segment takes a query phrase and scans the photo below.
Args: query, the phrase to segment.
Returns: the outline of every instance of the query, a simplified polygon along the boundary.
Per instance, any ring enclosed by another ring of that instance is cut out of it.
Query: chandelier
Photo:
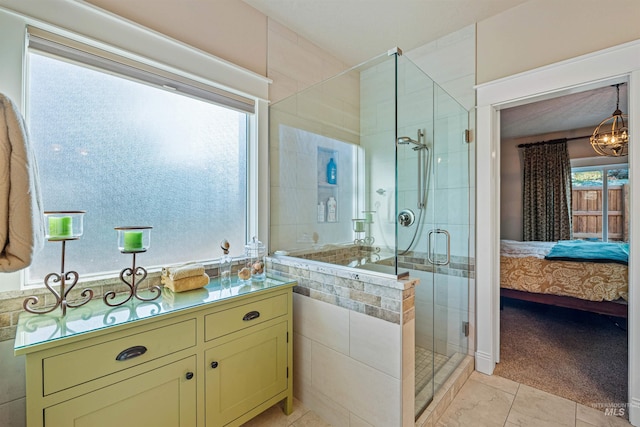
[[[629,136],[627,124],[628,120],[628,116],[619,109],[619,88],[620,84],[616,84],[617,97],[616,108],[612,116],[602,121],[596,128],[590,138],[590,142],[593,148],[599,155],[613,157],[626,156],[628,153],[628,144]]]

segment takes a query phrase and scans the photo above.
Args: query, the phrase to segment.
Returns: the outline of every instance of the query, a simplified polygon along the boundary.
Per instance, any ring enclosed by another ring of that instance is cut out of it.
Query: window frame
[[[598,171],[602,173],[602,233],[601,242],[609,242],[608,233],[608,214],[609,210],[608,203],[608,171],[616,169],[625,169],[629,170],[629,166],[628,163],[607,163],[606,164],[598,163],[591,165],[582,164],[571,167],[571,173],[589,171]],[[572,190],[573,188],[573,179],[572,181]]]
[[[47,55],[56,59],[87,67],[162,89],[174,91],[178,85],[180,94],[241,112],[246,114],[246,164],[245,176],[246,182],[245,195],[245,241],[256,235],[268,246],[268,216],[260,215],[259,211],[268,212],[267,208],[262,208],[268,201],[268,179],[265,179],[265,162],[268,162],[268,144],[260,144],[259,140],[268,138],[268,101],[250,95],[235,93],[210,81],[204,81],[200,78],[194,79],[194,75],[154,62],[151,66],[145,58],[132,54],[126,58],[104,50],[104,43],[99,46],[88,43],[86,39],[80,41],[72,39],[31,26],[27,26],[25,47],[23,53],[23,97],[26,101],[28,86],[29,61],[28,56],[33,49],[39,54]],[[155,77],[166,79],[169,83],[148,82],[135,76],[118,73],[111,69],[96,66],[96,62],[83,62],[76,56],[67,57],[39,47],[29,46],[29,38],[35,33],[40,38],[44,35],[55,42],[69,42],[70,51],[86,48],[87,53],[92,56],[97,53],[107,53],[103,56],[99,55],[101,61],[123,60],[128,68],[133,66]],[[85,275],[79,282],[89,283],[101,280],[117,278],[117,272],[99,272],[94,274]],[[45,287],[42,282],[27,282],[27,274],[20,272],[20,289],[31,290]],[[216,264],[217,258],[206,258],[205,265]],[[211,90],[212,97],[203,97],[197,95]],[[23,114],[27,116],[28,104],[23,102]],[[147,269],[151,273],[160,271],[161,267]],[[227,96],[230,102],[217,102]],[[264,236],[259,236],[259,230],[265,230]]]

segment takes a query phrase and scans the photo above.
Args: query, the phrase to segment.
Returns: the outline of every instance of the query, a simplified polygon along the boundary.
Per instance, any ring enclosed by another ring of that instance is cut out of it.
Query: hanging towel
[[[38,171],[34,152],[29,143],[28,133],[23,118],[14,103],[4,95],[0,94],[0,245],[2,246],[0,254],[0,272],[13,272],[28,267],[32,262],[34,255],[43,247],[45,239],[45,224],[38,178]]]

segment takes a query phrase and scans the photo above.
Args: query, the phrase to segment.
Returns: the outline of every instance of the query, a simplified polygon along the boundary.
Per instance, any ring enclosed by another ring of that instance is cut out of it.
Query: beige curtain
[[[566,139],[539,143],[527,144],[521,148],[521,154],[523,169],[523,228],[525,241],[553,241],[571,239],[572,233],[571,194],[571,168]]]

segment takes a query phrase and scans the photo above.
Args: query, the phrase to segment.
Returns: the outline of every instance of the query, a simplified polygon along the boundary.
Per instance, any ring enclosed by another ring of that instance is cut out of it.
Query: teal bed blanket
[[[596,242],[580,240],[559,241],[545,257],[545,259],[552,260],[579,261],[600,262],[605,263],[610,262],[628,265],[629,247],[628,243],[618,243]]]

